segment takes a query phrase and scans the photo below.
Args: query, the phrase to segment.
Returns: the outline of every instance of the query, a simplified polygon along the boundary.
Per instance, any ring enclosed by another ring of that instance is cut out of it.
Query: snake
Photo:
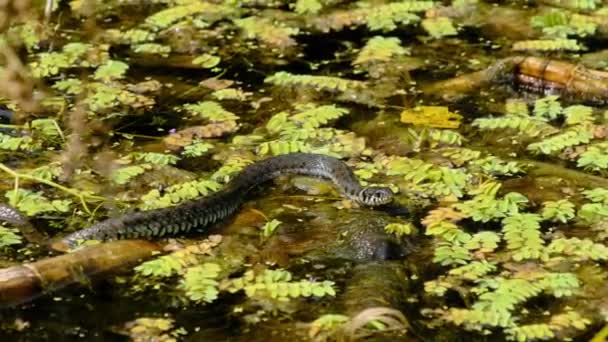
[[[331,181],[345,197],[362,206],[377,207],[392,202],[394,194],[389,187],[379,186],[362,186],[352,169],[344,162],[339,159],[326,155],[310,153],[291,153],[266,158],[247,166],[227,183],[222,189],[207,196],[183,202],[174,206],[142,211],[132,212],[106,219],[61,238],[55,242],[64,244],[71,248],[78,246],[82,241],[91,240],[105,241],[123,239],[150,239],[189,233],[193,231],[200,231],[226,219],[238,211],[244,201],[246,196],[252,189],[277,177],[287,175],[297,175],[323,179]],[[18,212],[4,208],[0,213],[0,220],[23,222]]]

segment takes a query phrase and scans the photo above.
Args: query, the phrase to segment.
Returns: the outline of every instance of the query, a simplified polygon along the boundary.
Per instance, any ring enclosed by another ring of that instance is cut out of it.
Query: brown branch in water
[[[86,247],[71,253],[48,258],[19,266],[0,269],[0,307],[7,307],[27,302],[46,294],[54,292],[71,285],[85,283],[90,280],[93,276],[97,277],[113,273],[122,268],[132,266],[151,257],[162,249],[159,245],[150,241],[138,240],[122,240]]]
[[[563,98],[580,102],[602,105],[608,103],[608,72],[584,68],[584,66],[537,57],[527,57],[518,64],[514,74],[516,86],[525,91],[547,95],[558,95]]]
[[[422,91],[430,95],[439,94],[443,98],[447,100],[451,100],[476,91],[483,87],[489,86],[494,83],[498,83],[503,80],[510,78],[519,63],[526,59],[523,57],[511,57],[500,60],[483,70],[459,76],[446,80],[434,82],[423,86]]]
[[[532,160],[526,160],[518,159],[517,161],[529,164],[533,166],[527,173],[534,177],[539,177],[546,176],[557,177],[569,180],[579,187],[601,187],[608,188],[608,179],[603,177],[593,175],[580,171],[564,167],[557,164],[543,162]]]
[[[484,87],[509,82],[513,88],[522,91],[544,95],[558,95],[567,101],[573,101],[601,105],[608,103],[608,72],[590,69],[580,65],[538,57],[529,57],[517,56],[503,59],[498,61],[489,67],[483,70],[463,75],[451,79],[435,82],[422,87],[422,91],[428,94],[440,94],[445,99],[454,99],[479,90]]]

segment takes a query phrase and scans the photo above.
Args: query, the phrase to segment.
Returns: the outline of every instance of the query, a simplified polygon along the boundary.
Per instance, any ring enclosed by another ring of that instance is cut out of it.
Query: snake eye
[[[360,199],[363,204],[370,206],[377,206],[389,203],[392,201],[394,195],[391,189],[386,187],[365,187],[360,193]]]

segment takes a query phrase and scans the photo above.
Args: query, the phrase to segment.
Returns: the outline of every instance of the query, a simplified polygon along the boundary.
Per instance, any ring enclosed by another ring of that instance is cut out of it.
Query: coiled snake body
[[[248,166],[238,174],[221,190],[203,198],[182,203],[176,206],[146,211],[129,213],[118,217],[110,218],[64,237],[59,242],[71,247],[84,240],[106,240],[161,237],[200,230],[228,217],[237,211],[241,205],[247,192],[260,184],[282,175],[301,175],[331,180],[346,197],[361,205],[378,206],[392,202],[393,193],[388,187],[365,187],[361,185],[348,165],[338,159],[320,154],[294,153],[268,158]],[[8,211],[3,220],[14,219],[15,214]],[[0,211],[0,221],[3,215]]]

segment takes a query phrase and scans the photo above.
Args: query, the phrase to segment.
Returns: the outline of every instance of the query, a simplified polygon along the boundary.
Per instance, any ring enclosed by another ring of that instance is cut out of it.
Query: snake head
[[[371,187],[366,187],[361,190],[358,197],[358,201],[362,204],[369,206],[378,206],[390,203],[393,199],[394,193],[390,188],[386,187],[370,186]]]

